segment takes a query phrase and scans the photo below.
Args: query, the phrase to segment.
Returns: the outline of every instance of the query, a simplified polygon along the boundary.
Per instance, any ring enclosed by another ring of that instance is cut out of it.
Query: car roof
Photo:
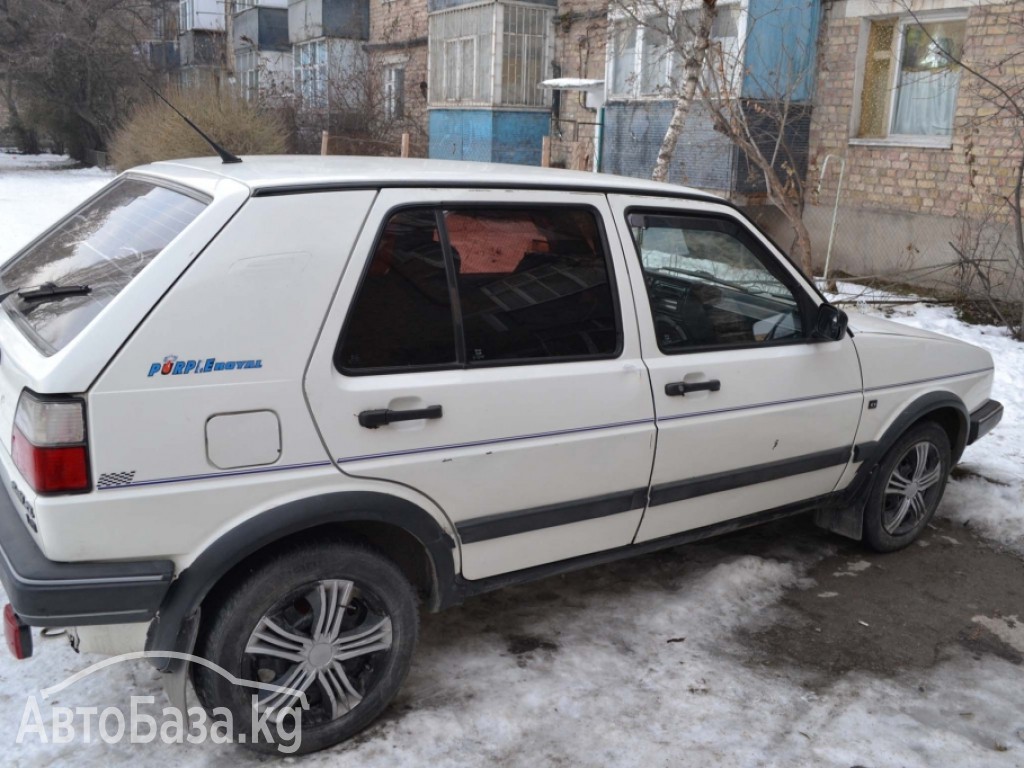
[[[131,172],[155,175],[187,183],[196,182],[203,176],[208,184],[218,177],[231,179],[247,186],[256,194],[279,194],[292,191],[311,191],[325,188],[368,187],[506,187],[547,188],[678,196],[719,201],[717,196],[689,187],[613,175],[499,163],[382,157],[293,155],[259,155],[243,157],[240,163],[225,164],[215,157],[201,157],[160,162],[136,168]]]

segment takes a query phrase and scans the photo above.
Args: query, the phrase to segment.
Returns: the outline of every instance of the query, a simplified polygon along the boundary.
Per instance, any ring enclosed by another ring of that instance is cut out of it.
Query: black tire
[[[223,706],[231,715],[234,741],[262,752],[284,752],[304,755],[345,741],[374,721],[395,697],[408,672],[418,636],[418,615],[415,593],[395,564],[371,550],[350,544],[325,542],[300,546],[276,554],[236,584],[226,596],[209,609],[195,652],[241,680],[254,681],[254,685],[234,684],[222,674],[199,664],[192,664],[193,683],[199,699],[213,721],[226,720],[214,711]],[[288,739],[296,729],[295,719],[287,718],[279,730],[270,724],[271,739],[253,737],[260,731],[252,728],[253,696],[258,696],[262,706],[279,712],[297,701],[258,684],[306,690],[308,707],[301,712],[301,739]]]
[[[881,462],[870,490],[864,516],[863,541],[872,549],[879,552],[892,552],[903,548],[915,541],[933,517],[940,501],[951,469],[951,450],[949,438],[944,429],[933,422],[922,422],[909,429],[890,449]]]

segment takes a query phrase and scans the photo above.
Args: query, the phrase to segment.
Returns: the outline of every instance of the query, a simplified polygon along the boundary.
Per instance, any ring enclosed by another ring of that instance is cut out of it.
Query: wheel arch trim
[[[961,398],[952,392],[946,390],[929,392],[919,396],[906,405],[888,425],[878,439],[868,443],[858,443],[858,459],[862,461],[854,479],[850,484],[850,489],[856,497],[864,489],[866,483],[883,457],[909,427],[924,418],[941,410],[950,409],[958,415],[958,434],[956,440],[951,442],[953,465],[958,461],[966,445],[969,429],[969,411]]]
[[[189,630],[189,625],[202,602],[218,582],[246,558],[284,538],[323,526],[350,523],[383,523],[399,528],[414,537],[423,547],[430,569],[431,590],[428,608],[438,609],[454,584],[456,541],[429,512],[409,500],[383,493],[367,491],[349,491],[324,494],[292,501],[259,513],[226,532],[210,544],[173,582],[148,632],[146,647],[148,651],[169,651],[190,652],[194,633]],[[155,658],[152,663],[163,672],[172,667],[171,659]]]
[[[831,509],[818,510],[815,520],[817,525],[849,538],[860,540],[863,534],[863,522],[868,493],[881,460],[900,437],[910,426],[931,414],[949,408],[958,414],[959,425],[958,437],[954,444],[951,440],[953,464],[957,462],[966,444],[969,428],[969,412],[962,400],[955,393],[943,390],[925,393],[910,401],[887,426],[876,441],[856,443],[854,460],[861,462],[852,480],[841,493],[842,503]]]

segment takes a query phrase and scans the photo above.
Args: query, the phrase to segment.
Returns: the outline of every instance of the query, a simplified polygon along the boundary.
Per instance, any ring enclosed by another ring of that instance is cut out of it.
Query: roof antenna
[[[145,86],[178,115],[209,144],[225,164],[242,162],[241,158],[234,155],[222,147],[203,131],[167,99],[152,85],[144,79],[140,78]]]

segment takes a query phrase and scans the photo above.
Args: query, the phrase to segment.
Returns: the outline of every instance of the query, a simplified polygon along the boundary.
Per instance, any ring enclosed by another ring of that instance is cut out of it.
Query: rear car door
[[[654,447],[654,425],[649,380],[642,360],[623,256],[604,195],[534,191],[433,189],[382,191],[368,218],[307,371],[305,384],[313,415],[339,468],[346,474],[406,485],[432,498],[453,521],[461,541],[463,575],[473,580],[629,544],[643,512]]]
[[[810,338],[809,330],[820,298],[762,235],[726,206],[710,203],[623,196],[610,196],[624,248],[634,250],[627,259],[633,284],[638,287],[638,315],[644,359],[650,371],[657,420],[658,440],[649,504],[636,540],[644,541],[780,508],[832,492],[850,459],[863,401],[860,368],[851,338],[821,343]]]

